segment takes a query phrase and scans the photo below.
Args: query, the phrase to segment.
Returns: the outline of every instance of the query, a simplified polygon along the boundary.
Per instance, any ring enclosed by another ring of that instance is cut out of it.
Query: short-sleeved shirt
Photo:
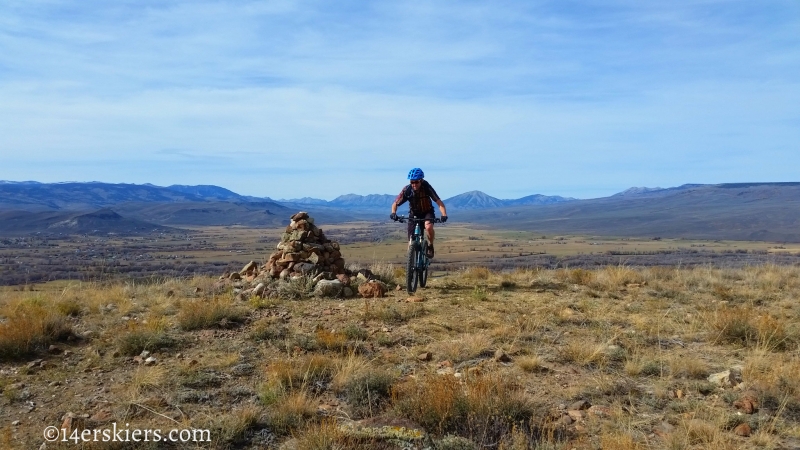
[[[433,212],[433,202],[438,202],[440,198],[432,186],[423,179],[419,191],[415,192],[410,184],[405,186],[395,200],[395,203],[399,206],[408,201],[409,203],[409,216],[420,217]]]

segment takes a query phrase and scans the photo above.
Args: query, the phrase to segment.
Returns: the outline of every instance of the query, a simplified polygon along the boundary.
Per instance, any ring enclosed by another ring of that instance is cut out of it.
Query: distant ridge
[[[510,206],[543,205],[574,201],[577,199],[558,196],[547,196],[539,194],[530,195],[519,199],[498,199],[476,190],[455,196],[444,200],[445,204],[448,208],[461,209],[479,209],[498,208]]]

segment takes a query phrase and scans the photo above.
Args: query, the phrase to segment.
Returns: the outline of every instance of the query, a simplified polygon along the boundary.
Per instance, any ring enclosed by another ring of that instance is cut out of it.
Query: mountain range
[[[354,194],[342,195],[330,201],[308,197],[288,200],[274,200],[268,197],[243,196],[224,188],[211,185],[199,185],[195,186],[177,185],[162,187],[149,184],[115,184],[95,182],[81,183],[77,182],[49,183],[0,181],[0,210],[14,209],[30,211],[65,210],[81,210],[112,207],[123,203],[134,202],[143,203],[208,202],[260,203],[290,207],[311,206],[360,211],[388,211],[396,196],[387,194],[358,195]],[[449,209],[480,209],[519,205],[548,204],[571,201],[576,199],[556,196],[532,195],[518,199],[501,200],[479,191],[472,191],[443,200]]]
[[[451,218],[461,223],[467,222],[500,228],[526,230],[548,233],[758,240],[800,242],[800,183],[790,182],[761,183],[691,184],[666,188],[634,187],[608,197],[581,200],[556,196],[532,195],[517,199],[501,200],[479,191],[467,192],[444,200]],[[329,201],[312,198],[279,200],[240,195],[227,189],[210,185],[191,186],[177,185],[162,187],[146,184],[6,182],[0,180],[0,233],[12,234],[35,232],[114,232],[203,225],[238,225],[258,227],[272,227],[286,224],[290,215],[299,210],[308,211],[320,223],[334,224],[357,220],[385,220],[395,196],[386,194],[361,195],[353,194],[343,195]]]

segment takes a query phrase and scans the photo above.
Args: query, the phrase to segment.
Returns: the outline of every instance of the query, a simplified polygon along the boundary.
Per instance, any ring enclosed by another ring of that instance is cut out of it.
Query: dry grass
[[[268,414],[268,421],[270,428],[280,435],[287,435],[296,432],[305,427],[314,419],[316,411],[316,402],[303,391],[297,391],[285,397],[271,408]]]
[[[2,306],[0,310],[0,339],[0,360],[18,358],[28,355],[52,343],[66,338],[72,335],[72,328],[64,313],[56,306],[54,307],[52,300],[36,296],[9,302]]]
[[[391,291],[384,300],[310,299],[302,279],[268,304],[236,301],[231,291],[211,293],[214,279],[162,280],[146,283],[65,283],[36,291],[3,291],[0,300],[0,419],[22,423],[2,430],[0,446],[34,448],[41,444],[41,424],[59,425],[64,410],[91,416],[108,405],[114,415],[142,428],[176,424],[213,429],[217,448],[277,447],[291,440],[296,448],[389,448],[386,439],[349,437],[332,421],[425,430],[436,448],[564,449],[569,448],[678,449],[786,448],[800,437],[800,304],[800,267],[759,266],[733,269],[615,266],[596,269],[522,270],[501,273],[478,267],[432,278],[423,304],[405,304],[406,293]],[[707,377],[741,364],[743,383],[737,387],[714,385]],[[595,406],[572,423],[565,422],[566,407],[581,399]],[[758,411],[749,415],[734,406],[745,392],[757,401]],[[733,435],[733,427],[746,422],[754,428],[749,439]],[[133,360],[145,349],[159,361],[150,367]],[[371,270],[387,277],[402,270],[389,265]],[[496,349],[503,349],[512,360],[494,360]],[[21,415],[30,402],[37,408]]]
[[[300,357],[288,360],[283,360],[277,361],[269,365],[267,369],[267,375],[268,379],[279,383],[286,389],[302,389],[319,381],[329,380],[332,376],[336,366],[336,362],[332,358],[322,355],[313,354],[306,356]]]

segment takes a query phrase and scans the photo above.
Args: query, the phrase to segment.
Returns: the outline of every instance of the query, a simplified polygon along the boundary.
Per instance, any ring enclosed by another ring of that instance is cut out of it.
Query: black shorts
[[[422,215],[415,215],[409,214],[410,217],[421,218],[428,219],[432,221],[435,219],[435,215],[433,211],[432,211]],[[414,221],[409,220],[407,230],[408,237],[409,241],[412,238],[416,224]],[[424,227],[423,232],[424,234]]]

